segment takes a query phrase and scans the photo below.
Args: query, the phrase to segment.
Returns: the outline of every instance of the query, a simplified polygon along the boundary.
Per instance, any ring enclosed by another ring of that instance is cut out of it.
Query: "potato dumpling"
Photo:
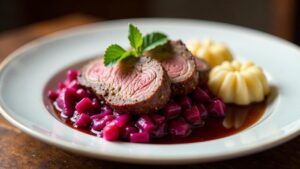
[[[193,55],[205,60],[212,67],[216,66],[220,64],[224,61],[232,61],[233,59],[231,52],[229,50],[224,43],[215,42],[209,38],[202,41],[196,40],[192,40],[187,42],[187,48],[191,51]]]
[[[225,103],[232,103],[240,105],[247,105],[253,102],[258,102],[263,100],[265,96],[269,93],[270,89],[265,75],[262,69],[250,61],[243,62],[235,61],[230,62],[226,61],[220,65],[213,68],[209,75],[209,86],[212,93],[218,96],[223,98]]]

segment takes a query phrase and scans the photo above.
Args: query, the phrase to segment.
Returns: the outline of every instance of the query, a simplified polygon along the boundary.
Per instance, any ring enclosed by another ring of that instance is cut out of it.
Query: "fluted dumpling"
[[[242,63],[238,61],[234,61],[230,62],[226,61],[221,64],[221,65],[214,67],[211,71],[209,75],[209,86],[211,91],[216,95],[223,98],[225,103],[232,103],[240,105],[246,105],[252,102],[258,102],[263,100],[265,96],[269,93],[270,89],[265,75],[262,69],[250,61],[247,61]]]
[[[205,60],[211,67],[217,66],[218,65],[225,61],[232,61],[233,58],[231,53],[224,43],[216,42],[215,42],[209,38],[202,41],[196,40],[192,40],[187,42],[187,47],[191,52],[193,55]]]

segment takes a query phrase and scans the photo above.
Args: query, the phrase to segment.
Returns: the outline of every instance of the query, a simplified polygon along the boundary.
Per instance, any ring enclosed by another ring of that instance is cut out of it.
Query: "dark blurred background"
[[[295,0],[207,0],[127,0],[88,0],[84,1],[66,0],[0,0],[0,32],[6,31],[37,22],[51,19],[70,14],[85,14],[106,20],[126,18],[149,17],[165,17],[188,18],[200,19],[224,22],[245,26],[271,33],[291,41],[295,43],[300,44],[300,12],[300,2]]]

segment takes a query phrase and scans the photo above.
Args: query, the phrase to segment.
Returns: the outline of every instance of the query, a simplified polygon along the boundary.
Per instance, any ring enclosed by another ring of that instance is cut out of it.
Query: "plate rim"
[[[49,137],[29,128],[25,125],[19,122],[10,115],[0,103],[0,114],[8,121],[16,127],[22,130],[27,134],[45,142],[59,147],[73,152],[78,153],[84,154],[88,156],[99,158],[107,160],[127,162],[131,163],[150,164],[184,164],[191,163],[208,162],[238,157],[251,154],[265,150],[283,143],[294,138],[300,134],[300,128],[296,129],[292,132],[287,135],[281,137],[274,140],[268,141],[258,145],[252,147],[248,147],[227,153],[216,156],[212,156],[202,157],[195,156],[192,158],[180,160],[176,158],[166,158],[161,160],[157,159],[133,158],[126,157],[113,155],[103,154],[102,153],[100,157],[98,153],[84,150],[73,145],[66,141],[57,138]],[[13,60],[20,54],[45,43],[62,38],[66,38],[70,36],[82,33],[82,31],[89,32],[87,29],[96,25],[100,26],[105,25],[110,23],[129,22],[129,21],[134,22],[145,21],[149,22],[153,21],[162,22],[160,21],[170,20],[178,22],[187,22],[185,21],[194,22],[205,23],[230,27],[236,28],[256,33],[263,34],[268,37],[275,38],[288,45],[296,49],[300,52],[300,48],[296,45],[285,40],[269,34],[252,29],[225,23],[191,19],[157,18],[146,18],[148,19],[141,18],[133,19],[125,19],[108,21],[98,22],[81,26],[79,26],[55,32],[45,36],[38,38],[23,45],[7,56],[0,64],[0,73]]]

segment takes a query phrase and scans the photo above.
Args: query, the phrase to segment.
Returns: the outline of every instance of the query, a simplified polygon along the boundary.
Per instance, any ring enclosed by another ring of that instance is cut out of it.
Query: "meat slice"
[[[195,59],[196,68],[198,72],[199,76],[199,85],[205,85],[207,84],[210,68],[210,67],[206,61],[200,58],[197,57],[193,58]]]
[[[158,47],[151,51],[144,54],[156,59],[161,62],[162,66],[166,71],[170,79],[172,84],[171,83],[172,94],[179,95],[183,94],[187,94],[191,92],[195,89],[198,84],[198,80],[199,80],[194,59],[194,57],[181,40],[175,41],[169,41],[166,45]]]
[[[169,99],[171,91],[169,78],[159,62],[149,57],[140,57],[138,58],[131,58],[124,60],[120,63],[111,67],[105,67],[103,63],[103,59],[98,59],[85,66],[78,77],[78,80],[80,84],[93,90],[99,98],[104,99],[104,101],[114,109],[118,111],[138,114],[143,113],[151,112],[159,109],[166,104]]]

